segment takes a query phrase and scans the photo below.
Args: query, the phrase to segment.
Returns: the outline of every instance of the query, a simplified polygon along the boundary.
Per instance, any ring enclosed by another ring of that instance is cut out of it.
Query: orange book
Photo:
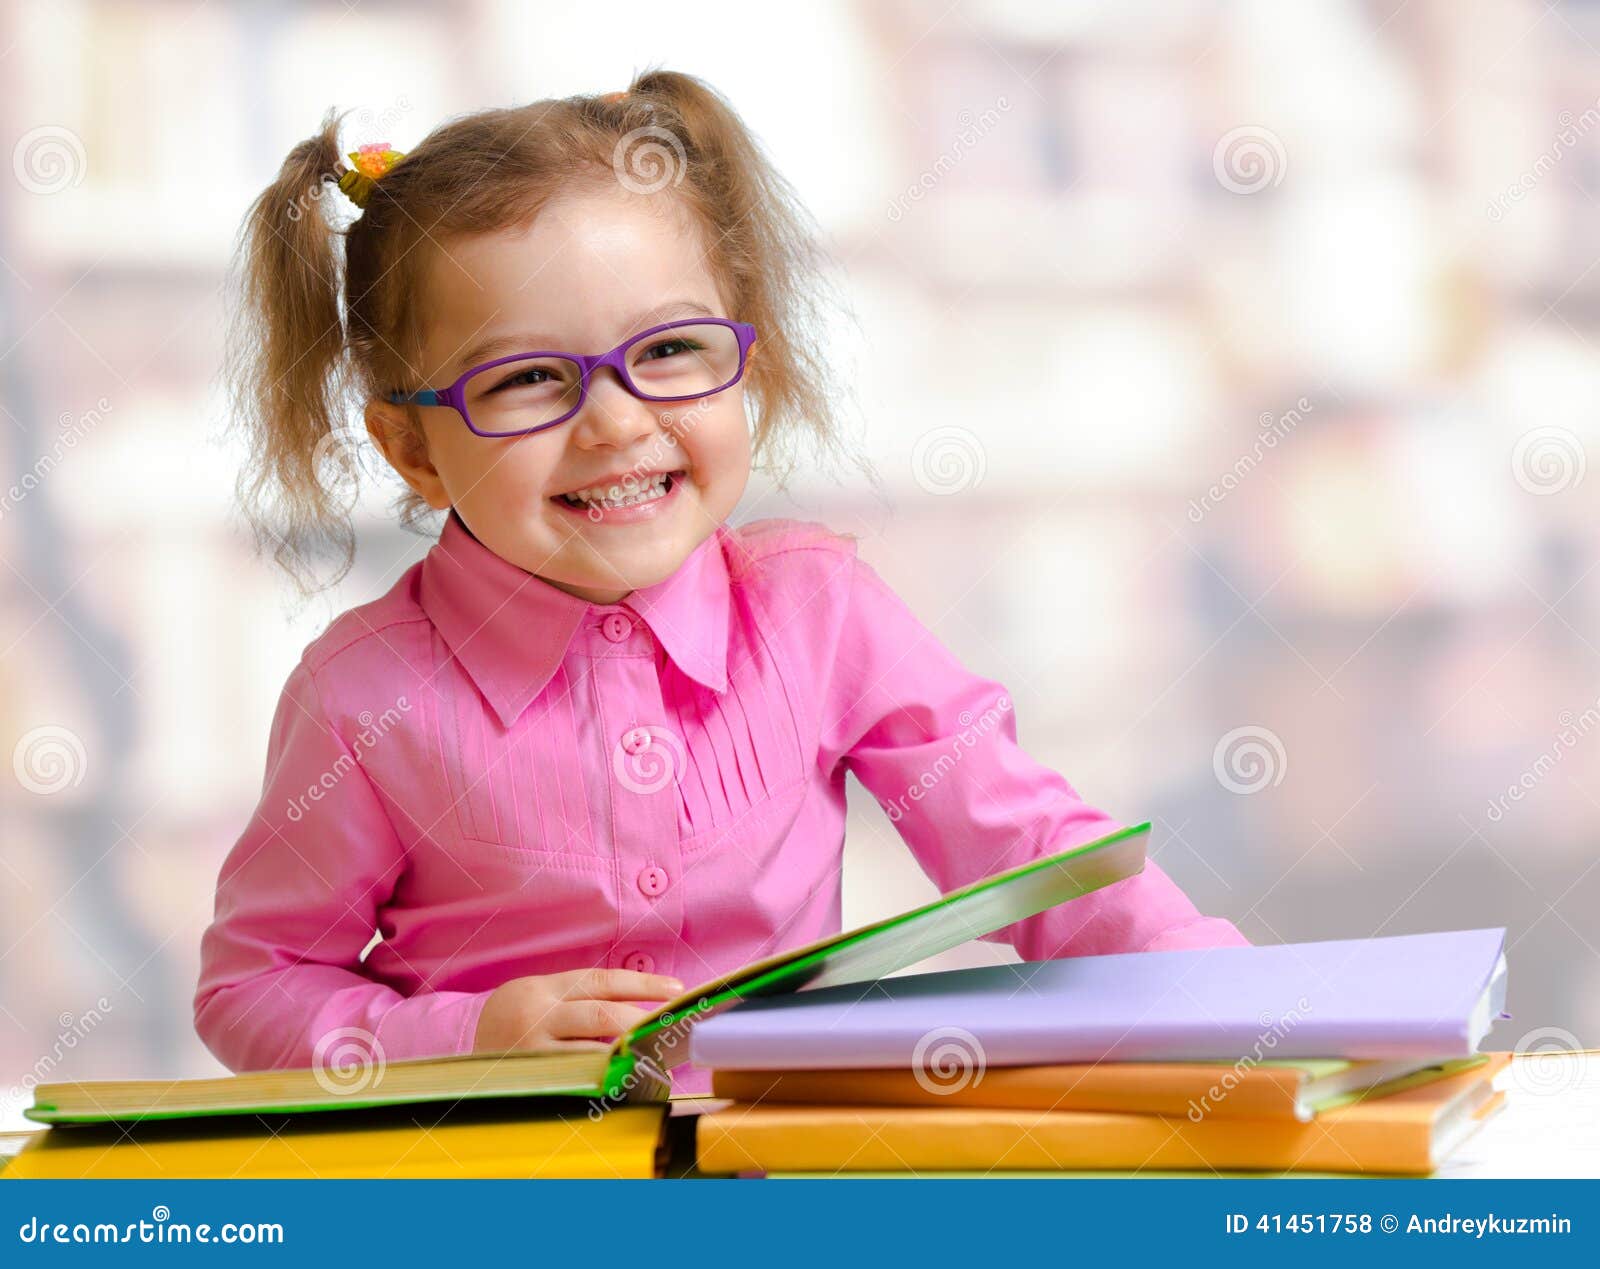
[[[899,1069],[714,1070],[712,1096],[752,1103],[952,1107],[965,1106],[1068,1111],[1104,1111],[1204,1118],[1213,1114],[1230,1118],[1288,1118],[1308,1120],[1321,1111],[1364,1097],[1385,1095],[1484,1063],[1485,1056],[1442,1062],[1317,1060],[1260,1062],[1250,1066],[1217,1062],[1050,1064],[960,1071],[957,1078],[942,1081],[937,1073]]]
[[[1054,1111],[996,1107],[812,1106],[735,1103],[698,1119],[697,1162],[702,1172],[782,1171],[789,1172],[1051,1170],[1185,1170],[1429,1174],[1504,1102],[1492,1083],[1511,1055],[1495,1054],[1469,1071],[1325,1112],[1308,1123],[1286,1118],[1243,1119],[1209,1115],[1200,1120],[1110,1112]]]

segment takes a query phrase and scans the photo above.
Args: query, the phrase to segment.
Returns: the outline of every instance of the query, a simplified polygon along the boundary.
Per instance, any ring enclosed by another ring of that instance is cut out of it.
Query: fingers
[[[550,1039],[537,1046],[537,1051],[543,1052],[558,1051],[607,1051],[611,1046],[611,1041],[591,1039]]]
[[[523,1031],[519,1039],[513,1042],[495,1043],[480,1051],[515,1053],[531,1052],[538,1053],[557,1051],[602,1051],[610,1048],[610,1041],[587,1038],[556,1038],[551,1035],[546,1019],[538,1022],[530,1021]]]
[[[526,1051],[549,1048],[594,1047],[594,1041],[610,1041],[654,1012],[658,1002],[665,1002],[682,993],[682,984],[671,976],[616,969],[589,968],[542,976],[526,976],[497,988],[480,1019],[478,1034],[485,1049]]]
[[[680,981],[669,976],[629,970],[594,968],[553,975],[563,1000],[668,1000],[682,993],[684,986]]]
[[[544,1025],[550,1035],[556,1039],[614,1038],[647,1016],[647,1011],[637,1006],[620,1001],[600,1000],[567,1000],[554,1005],[544,1019]]]

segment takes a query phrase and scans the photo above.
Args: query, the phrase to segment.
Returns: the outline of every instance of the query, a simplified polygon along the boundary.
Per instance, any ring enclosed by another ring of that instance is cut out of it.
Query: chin
[[[694,545],[684,540],[675,540],[670,542],[659,542],[623,553],[614,554],[610,561],[623,576],[625,585],[637,589],[662,581],[678,569],[691,552]],[[605,583],[599,582],[596,589],[603,587]]]
[[[586,591],[604,593],[621,589],[634,590],[655,584],[669,576],[682,564],[693,548],[679,541],[663,542],[658,541],[623,550],[615,548],[606,552],[604,564],[594,564],[588,550],[572,561],[577,567],[557,572],[552,568],[543,573],[546,579],[568,587],[579,587]]]

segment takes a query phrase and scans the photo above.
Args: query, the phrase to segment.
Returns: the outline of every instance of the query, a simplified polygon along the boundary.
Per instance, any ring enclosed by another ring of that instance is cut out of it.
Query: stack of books
[[[678,1171],[683,1145],[702,1173],[1182,1169],[1428,1172],[1499,1104],[1490,1080],[1504,1059],[1476,1052],[1504,1000],[1503,930],[1333,943],[1069,959],[941,974],[889,977],[934,955],[1135,874],[1145,865],[1148,822],[984,878],[906,912],[756,961],[701,984],[651,1013],[611,1043],[553,1051],[385,1062],[376,1041],[366,1068],[243,1073],[214,1079],[71,1082],[38,1085],[27,1117],[49,1128],[31,1136],[0,1177],[649,1176]],[[668,1110],[669,1071],[689,1059],[714,1069],[716,1100],[682,1101]]]
[[[1477,1052],[1505,1000],[1504,930],[1489,929],[1374,939],[1075,958],[914,975],[742,1003],[694,1029],[690,1058],[713,1069],[713,1093],[732,1102],[698,1118],[698,1166],[705,1173],[1007,1172],[1017,1171],[1431,1173],[1502,1104],[1493,1080],[1510,1056]]]
[[[0,1178],[51,1177],[639,1177],[668,1171],[686,1137],[692,1157],[692,1115],[668,1115],[669,1070],[685,1061],[693,1027],[748,998],[872,979],[1136,873],[1143,867],[1150,824],[1146,822],[982,879],[909,911],[753,962],[697,986],[642,1019],[612,1043],[557,1050],[386,1062],[379,1042],[351,1037],[356,1059],[347,1067],[253,1072],[211,1079],[63,1082],[38,1085],[27,1117],[50,1127],[27,1140]]]

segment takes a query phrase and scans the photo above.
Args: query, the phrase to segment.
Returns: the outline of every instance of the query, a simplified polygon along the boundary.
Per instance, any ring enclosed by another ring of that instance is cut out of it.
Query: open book
[[[84,1123],[252,1113],[283,1113],[498,1096],[561,1095],[624,1101],[663,1101],[671,1084],[664,1072],[688,1059],[687,1039],[695,1024],[747,998],[876,979],[1137,873],[1144,867],[1149,821],[974,882],[912,910],[757,961],[702,984],[653,1011],[609,1046],[597,1041],[592,1050],[491,1054],[359,1063],[353,1072],[337,1066],[252,1072],[210,1079],[119,1081],[39,1084],[26,1117],[44,1123]]]

